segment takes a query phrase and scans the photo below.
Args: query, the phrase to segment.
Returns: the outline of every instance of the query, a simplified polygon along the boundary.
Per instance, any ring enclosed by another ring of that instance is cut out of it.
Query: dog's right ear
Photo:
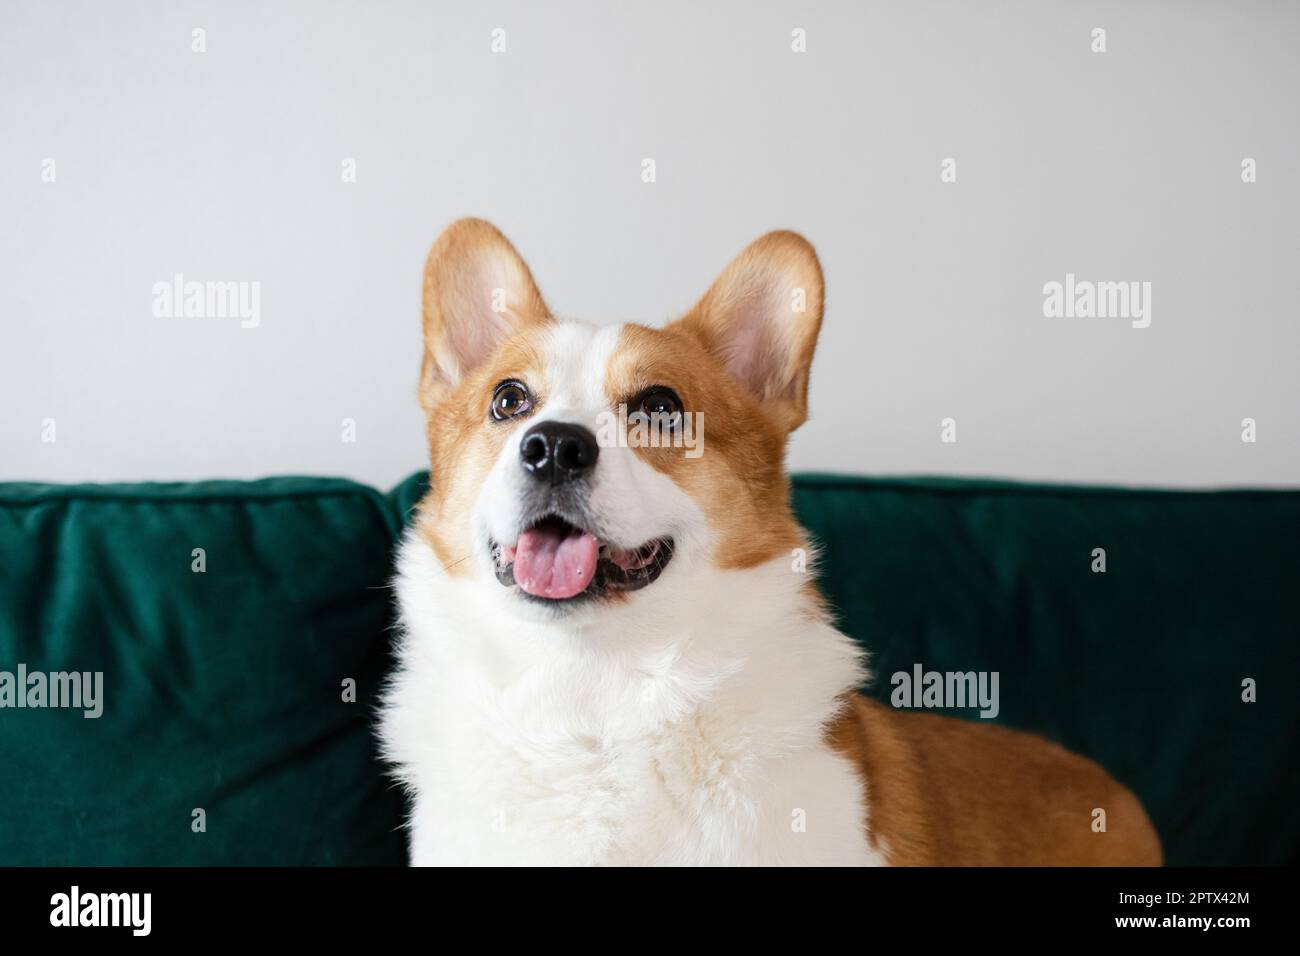
[[[423,286],[423,323],[425,346],[419,389],[420,402],[427,412],[437,405],[461,380],[494,353],[503,342],[527,325],[553,321],[525,262],[501,232],[485,220],[466,218],[451,224],[434,243],[426,261]]]

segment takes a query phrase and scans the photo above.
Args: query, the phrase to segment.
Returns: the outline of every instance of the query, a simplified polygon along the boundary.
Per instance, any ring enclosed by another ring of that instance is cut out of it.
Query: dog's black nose
[[[523,437],[520,444],[521,466],[536,479],[553,485],[574,480],[583,476],[594,467],[599,453],[596,437],[587,429],[578,425],[556,422],[542,422],[531,428]]]

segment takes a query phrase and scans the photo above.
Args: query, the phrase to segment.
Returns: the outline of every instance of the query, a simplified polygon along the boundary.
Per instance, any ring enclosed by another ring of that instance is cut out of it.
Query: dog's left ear
[[[807,418],[807,395],[810,367],[823,314],[823,277],[819,261],[811,244],[796,232],[778,231],[767,234],[750,244],[734,259],[700,301],[674,325],[692,333],[763,406],[787,431],[798,427]]]

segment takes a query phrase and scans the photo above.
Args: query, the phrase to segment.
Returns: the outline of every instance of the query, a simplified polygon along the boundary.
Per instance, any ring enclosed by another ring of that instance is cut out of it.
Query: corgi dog
[[[861,649],[835,627],[809,572],[793,569],[796,549],[816,553],[792,513],[784,461],[788,435],[806,419],[810,368],[823,313],[823,276],[813,246],[794,232],[771,232],[744,249],[690,311],[664,328],[588,324],[555,318],[514,246],[491,224],[467,218],[448,227],[430,251],[423,276],[423,356],[418,395],[426,415],[431,482],[400,547],[396,585],[401,622],[396,669],[384,694],[379,729],[382,750],[410,797],[410,857],[415,865],[730,865],[1159,864],[1160,842],[1137,799],[1096,764],[1037,737],[978,722],[898,711],[856,694],[866,677]],[[674,441],[691,422],[693,446]],[[1098,807],[1106,813],[1104,833],[1093,829]]]

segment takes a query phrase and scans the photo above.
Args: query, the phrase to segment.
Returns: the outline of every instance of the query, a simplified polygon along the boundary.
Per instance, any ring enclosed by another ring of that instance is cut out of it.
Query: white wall
[[[658,323],[686,308],[745,242],[774,227],[798,228],[819,247],[828,279],[828,317],[813,376],[812,417],[791,448],[794,467],[868,473],[938,473],[1162,485],[1300,485],[1300,336],[1295,267],[1300,249],[1300,6],[1281,3],[622,3],[64,3],[5,0],[0,42],[0,479],[114,480],[327,473],[388,485],[424,464],[421,421],[415,401],[421,260],[440,227],[466,213],[494,219],[528,258],[552,307],[565,316]],[[1151,327],[1120,320],[1044,318],[1042,286],[1071,272],[1085,279],[1151,281]],[[261,320],[156,318],[152,287],[174,276],[261,283]],[[940,443],[940,419],[957,419],[958,443]],[[1241,182],[1242,157],[1257,159],[1258,183]],[[1240,441],[1242,418],[1257,419],[1258,442]],[[943,158],[957,159],[957,183],[939,181]],[[1091,53],[1093,27],[1107,29],[1107,53]],[[340,182],[343,158],[356,158],[357,183]],[[341,419],[357,420],[357,442],[340,441]],[[791,52],[793,28],[807,30],[807,53]],[[658,182],[640,181],[644,157],[656,159]],[[506,29],[506,53],[489,51],[494,27]],[[206,29],[207,53],[191,52],[193,28]],[[53,418],[57,441],[42,442],[42,420]],[[55,159],[56,182],[42,182],[44,159]]]

